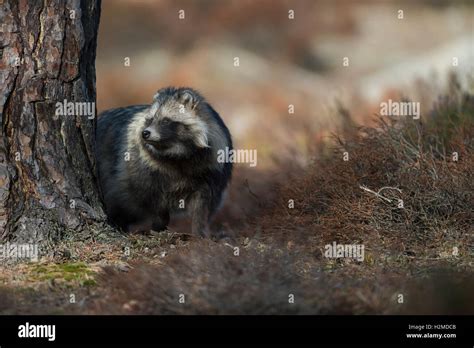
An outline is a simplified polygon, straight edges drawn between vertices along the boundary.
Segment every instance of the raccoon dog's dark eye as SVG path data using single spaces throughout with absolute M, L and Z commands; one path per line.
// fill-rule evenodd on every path
M 163 119 L 160 123 L 163 125 L 169 125 L 171 122 L 171 120 L 164 118 L 166 119 Z

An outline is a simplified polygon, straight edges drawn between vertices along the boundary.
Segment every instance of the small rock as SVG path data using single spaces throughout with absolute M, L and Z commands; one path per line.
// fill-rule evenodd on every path
M 62 252 L 62 257 L 65 259 L 71 259 L 72 255 L 71 251 L 67 249 L 64 249 Z
M 138 309 L 138 302 L 136 300 L 132 300 L 128 302 L 124 304 L 123 304 L 122 308 L 127 311 L 130 311 Z
M 121 271 L 124 272 L 128 272 L 130 268 L 130 266 L 125 263 L 118 263 L 117 265 L 116 263 L 116 268 Z

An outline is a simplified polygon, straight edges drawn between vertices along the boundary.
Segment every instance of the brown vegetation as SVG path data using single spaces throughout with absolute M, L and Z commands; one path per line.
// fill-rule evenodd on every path
M 347 130 L 331 151 L 321 150 L 310 168 L 293 171 L 292 179 L 276 180 L 253 193 L 243 173 L 238 174 L 231 190 L 242 192 L 230 203 L 237 211 L 249 213 L 243 219 L 225 223 L 225 214 L 220 218 L 219 229 L 233 229 L 226 239 L 217 241 L 199 240 L 185 234 L 165 233 L 127 238 L 110 246 L 100 242 L 80 248 L 77 243 L 67 246 L 70 255 L 54 262 L 82 261 L 95 271 L 94 282 L 85 284 L 84 276 L 74 276 L 74 282 L 59 283 L 57 278 L 39 286 L 37 291 L 5 291 L 0 294 L 0 310 L 4 313 L 32 313 L 215 314 L 347 314 L 404 313 L 462 314 L 473 313 L 473 272 L 474 181 L 472 171 L 474 164 L 474 97 L 452 89 L 449 97 L 440 98 L 430 115 L 422 120 L 404 119 L 393 123 L 379 117 L 378 127 Z M 324 257 L 324 245 L 334 243 L 365 245 L 364 262 L 348 259 L 331 259 Z M 77 304 L 68 302 L 70 292 L 77 295 Z M 131 257 L 123 254 L 123 246 L 131 247 Z M 294 208 L 289 208 L 288 200 L 294 200 Z M 81 266 L 71 267 L 87 274 Z M 55 292 L 46 296 L 48 287 Z M 403 303 L 399 303 L 399 295 L 403 295 Z M 344 161 L 344 151 L 350 156 Z M 294 304 L 288 301 L 294 295 Z M 179 303 L 182 294 L 185 302 Z
M 388 123 L 381 117 L 378 128 L 363 128 L 339 143 L 332 155 L 324 156 L 295 180 L 280 188 L 273 207 L 246 226 L 249 238 L 239 238 L 230 245 L 194 240 L 158 265 L 138 265 L 125 276 L 115 271 L 108 271 L 102 280 L 103 284 L 121 290 L 95 300 L 88 310 L 94 313 L 251 314 L 292 313 L 472 313 L 472 280 L 474 208 L 474 183 L 472 171 L 474 164 L 474 99 L 472 95 L 456 93 L 440 100 L 429 117 L 421 122 L 410 119 Z M 334 241 L 345 244 L 354 243 L 364 244 L 366 251 L 364 262 L 324 259 L 324 245 Z M 186 294 L 186 304 L 178 303 L 178 294 Z M 294 199 L 295 209 L 288 209 L 288 199 Z M 289 294 L 295 295 L 295 304 L 288 303 Z M 343 151 L 349 153 L 349 161 L 343 161 Z M 404 294 L 404 303 L 398 303 L 398 294 Z M 233 254 L 235 245 L 240 249 L 239 257 Z M 455 151 L 459 157 L 453 160 Z

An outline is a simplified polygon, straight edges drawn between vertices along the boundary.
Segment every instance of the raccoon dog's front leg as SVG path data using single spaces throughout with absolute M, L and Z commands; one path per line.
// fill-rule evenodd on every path
M 152 224 L 152 230 L 157 231 L 162 231 L 166 229 L 169 223 L 170 217 L 170 215 L 168 211 L 160 211 L 153 221 Z
M 192 232 L 194 235 L 198 235 L 205 238 L 210 236 L 209 225 L 210 214 L 209 205 L 209 197 L 203 192 L 197 192 L 191 200 L 191 206 L 192 228 Z

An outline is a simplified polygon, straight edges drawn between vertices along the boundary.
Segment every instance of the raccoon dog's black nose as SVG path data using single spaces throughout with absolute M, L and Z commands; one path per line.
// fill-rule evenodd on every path
M 149 132 L 151 131 L 145 130 L 143 131 L 142 132 L 142 138 L 146 140 L 147 139 L 149 138 L 151 133 Z

